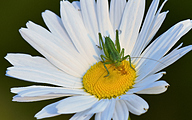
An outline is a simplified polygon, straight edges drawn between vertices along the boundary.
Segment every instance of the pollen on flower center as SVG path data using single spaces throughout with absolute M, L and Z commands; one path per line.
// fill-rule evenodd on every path
M 92 66 L 91 67 L 83 77 L 83 87 L 85 90 L 87 92 L 95 96 L 100 99 L 107 99 L 115 98 L 126 93 L 129 89 L 131 89 L 137 76 L 136 75 L 136 71 L 132 68 L 130 66 L 129 61 L 124 60 L 123 62 L 122 60 L 122 65 L 118 67 L 114 67 L 116 66 L 111 64 L 106 64 L 106 66 L 108 69 L 110 74 L 106 78 L 107 72 L 102 62 L 99 62 L 95 64 Z M 133 64 L 132 66 L 134 67 Z

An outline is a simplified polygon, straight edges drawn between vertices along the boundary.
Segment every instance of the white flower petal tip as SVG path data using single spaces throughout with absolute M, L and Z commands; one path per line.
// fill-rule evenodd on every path
M 140 94 L 158 94 L 162 93 L 166 91 L 170 85 L 166 82 L 161 80 L 162 81 L 158 81 L 151 84 L 146 87 L 142 88 L 142 90 L 135 93 Z
M 165 86 L 166 89 L 169 89 L 167 88 L 171 85 L 169 85 Z
M 149 109 L 147 108 L 143 108 L 146 113 Z
M 40 83 L 46 83 L 59 86 L 63 86 L 69 88 L 82 88 L 81 78 L 75 77 L 67 74 L 54 66 L 48 61 L 44 58 L 35 56 L 35 57 L 30 56 L 32 55 L 22 54 L 8 54 L 6 57 L 6 59 L 14 66 L 8 68 L 7 71 L 6 75 L 16 78 L 22 79 L 28 81 Z
M 53 87 L 39 86 L 30 86 L 26 87 L 12 88 L 11 91 L 12 93 L 19 94 L 13 97 L 13 101 L 22 102 L 30 102 L 44 100 L 52 99 L 62 97 L 76 95 L 84 95 L 88 94 L 84 92 L 83 89 L 73 89 L 57 87 Z
M 128 110 L 132 113 L 136 115 L 140 115 L 146 112 L 147 112 L 147 111 L 149 108 L 149 106 L 147 102 L 142 98 L 134 94 L 129 94 L 131 95 L 123 95 L 121 99 L 124 100 L 128 107 Z
M 53 103 L 44 107 L 41 111 L 39 111 L 35 116 L 37 119 L 41 119 L 55 116 L 60 115 L 57 111 L 58 111 L 56 108 L 56 106 L 61 102 L 59 101 L 54 103 Z

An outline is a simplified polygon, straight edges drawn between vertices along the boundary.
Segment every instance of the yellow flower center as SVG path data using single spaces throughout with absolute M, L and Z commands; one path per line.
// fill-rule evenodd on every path
M 131 89 L 137 76 L 136 73 L 136 71 L 130 67 L 129 61 L 124 60 L 123 62 L 122 60 L 122 65 L 115 67 L 115 65 L 111 64 L 106 64 L 106 68 L 107 66 L 109 72 L 109 76 L 106 77 L 107 73 L 108 74 L 106 69 L 105 70 L 104 66 L 102 62 L 99 62 L 95 64 L 92 66 L 91 67 L 83 77 L 83 87 L 85 90 L 87 92 L 95 96 L 100 99 L 107 99 L 115 98 L 124 94 L 130 89 Z M 136 66 L 131 65 L 134 67 Z

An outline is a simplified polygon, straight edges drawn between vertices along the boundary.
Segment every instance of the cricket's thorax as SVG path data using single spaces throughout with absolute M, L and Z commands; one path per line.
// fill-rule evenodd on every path
M 86 92 L 92 94 L 90 95 L 94 95 L 99 99 L 108 99 L 115 98 L 124 94 L 130 89 L 131 89 L 133 85 L 137 75 L 136 76 L 136 71 L 131 68 L 129 63 L 130 63 L 129 61 L 126 60 L 122 61 L 122 64 L 116 67 L 115 65 L 111 64 L 107 64 L 106 66 L 110 73 L 106 78 L 107 72 L 102 62 L 99 62 L 95 64 L 92 66 L 91 67 L 83 77 L 83 90 L 84 88 Z M 135 66 L 133 65 L 132 65 L 133 67 Z

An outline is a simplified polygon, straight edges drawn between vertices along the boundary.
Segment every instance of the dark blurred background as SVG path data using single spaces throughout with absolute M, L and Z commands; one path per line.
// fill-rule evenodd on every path
M 21 27 L 25 27 L 26 22 L 30 20 L 45 27 L 45 25 L 41 17 L 41 13 L 47 9 L 52 11 L 59 15 L 60 7 L 60 0 L 19 0 L 3 1 L 1 0 L 0 15 L 0 41 L 1 39 L 0 48 L 0 89 L 1 93 L 0 104 L 0 120 L 36 120 L 33 116 L 45 106 L 58 100 L 59 99 L 28 103 L 22 103 L 12 102 L 12 98 L 15 94 L 10 93 L 10 88 L 18 86 L 27 86 L 36 84 L 7 77 L 5 75 L 6 68 L 11 65 L 3 58 L 8 53 L 25 53 L 33 55 L 41 55 L 27 43 L 23 40 L 18 31 Z M 192 90 L 192 51 L 172 65 L 165 69 L 167 73 L 162 79 L 167 81 L 171 85 L 166 93 L 158 95 L 140 95 L 149 103 L 150 107 L 149 111 L 145 114 L 140 116 L 131 115 L 132 120 L 191 120 L 192 108 L 192 96 L 191 98 Z M 163 9 L 163 11 L 169 10 L 168 15 L 163 25 L 158 33 L 156 37 L 164 32 L 173 25 L 178 22 L 185 19 L 192 19 L 192 0 L 169 0 Z M 177 44 L 178 45 L 183 41 L 185 46 L 192 44 L 192 30 L 188 34 L 183 37 Z M 61 116 L 44 119 L 46 120 L 67 120 L 73 115 L 59 115 Z M 147 0 L 147 9 L 152 0 Z M 161 4 L 163 1 L 161 0 Z

